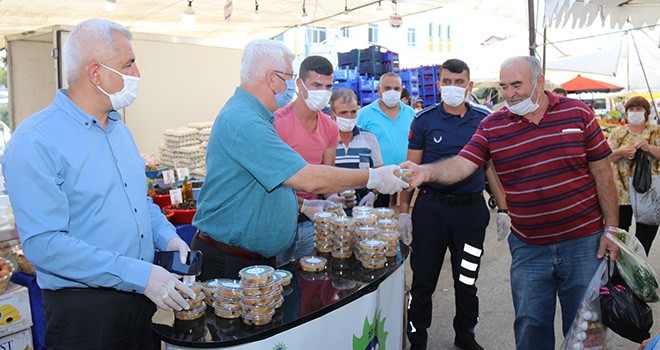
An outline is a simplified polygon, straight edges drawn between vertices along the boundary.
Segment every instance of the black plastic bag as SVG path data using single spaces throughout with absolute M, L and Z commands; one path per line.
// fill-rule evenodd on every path
M 633 176 L 633 186 L 635 190 L 639 193 L 644 193 L 648 191 L 651 187 L 652 180 L 651 177 L 651 164 L 648 152 L 638 149 L 635 154 L 634 162 L 636 163 L 635 168 Z
M 603 324 L 619 335 L 636 343 L 640 343 L 650 337 L 649 331 L 653 324 L 652 310 L 647 304 L 631 291 L 620 276 L 615 264 L 614 273 L 600 290 L 600 304 Z M 608 261 L 608 270 L 610 265 Z

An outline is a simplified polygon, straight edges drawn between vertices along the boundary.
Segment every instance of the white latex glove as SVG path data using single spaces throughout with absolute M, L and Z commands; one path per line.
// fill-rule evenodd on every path
M 326 205 L 334 202 L 327 200 L 310 200 L 304 199 L 301 209 L 301 212 L 305 215 L 312 221 L 315 213 L 321 212 Z
M 187 256 L 190 249 L 186 242 L 182 240 L 182 239 L 178 237 L 174 237 L 168 242 L 166 250 L 169 251 L 179 251 L 180 255 L 180 260 L 182 264 L 186 263 Z
M 497 213 L 497 219 L 496 217 L 497 227 L 497 241 L 502 241 L 507 237 L 511 230 L 511 221 L 510 216 L 506 213 Z
M 397 165 L 389 165 L 382 167 L 369 169 L 369 179 L 367 185 L 367 189 L 376 189 L 379 193 L 388 194 L 393 194 L 398 192 L 405 188 L 409 188 L 409 184 L 394 175 L 394 172 L 402 169 Z
M 336 194 L 335 194 L 325 199 L 327 200 L 336 203 L 343 204 L 344 202 L 344 198 Z
M 183 309 L 188 310 L 190 306 L 179 293 L 176 289 L 181 290 L 191 298 L 195 297 L 194 291 L 177 279 L 174 274 L 170 273 L 163 268 L 157 265 L 153 265 L 149 278 L 145 287 L 144 295 L 146 296 L 159 307 L 167 311 L 175 310 L 179 311 Z
M 412 241 L 412 223 L 410 214 L 404 213 L 400 213 L 398 219 L 398 228 L 402 242 L 407 245 L 410 245 Z
M 370 192 L 364 196 L 361 200 L 358 205 L 361 206 L 366 206 L 373 207 L 375 202 L 376 196 L 373 192 Z

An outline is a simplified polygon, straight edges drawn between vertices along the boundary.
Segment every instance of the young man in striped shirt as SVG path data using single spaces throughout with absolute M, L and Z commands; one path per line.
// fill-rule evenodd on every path
M 511 284 L 515 313 L 514 329 L 517 349 L 554 349 L 554 318 L 557 295 L 562 307 L 563 334 L 566 334 L 575 316 L 587 286 L 601 259 L 608 253 L 612 259 L 617 259 L 618 247 L 602 234 L 618 225 L 617 200 L 609 158 L 611 151 L 591 110 L 582 102 L 571 99 L 562 99 L 543 89 L 544 83 L 540 62 L 536 58 L 520 56 L 508 59 L 501 65 L 500 84 L 506 107 L 485 118 L 470 141 L 457 156 L 438 162 L 418 166 L 411 162 L 402 163 L 402 167 L 415 169 L 411 188 L 430 182 L 449 184 L 465 179 L 491 159 L 506 193 L 506 199 L 512 223 L 512 234 L 508 239 L 512 257 L 511 272 Z

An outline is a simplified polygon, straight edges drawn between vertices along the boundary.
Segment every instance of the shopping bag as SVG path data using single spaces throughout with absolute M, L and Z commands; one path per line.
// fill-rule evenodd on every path
M 657 275 L 655 271 L 646 259 L 642 245 L 636 237 L 621 229 L 616 229 L 617 237 L 608 232 L 605 233 L 607 237 L 615 243 L 620 248 L 620 252 L 616 264 L 621 276 L 628 286 L 639 298 L 645 302 L 655 302 L 659 301 Z
M 600 297 L 600 288 L 604 285 L 607 280 L 607 273 L 606 262 L 602 261 L 591 280 L 586 290 L 577 313 L 565 338 L 560 349 L 563 350 L 602 350 L 609 349 L 608 343 L 611 333 L 603 323 L 601 318 Z
M 650 189 L 651 185 L 651 164 L 648 152 L 638 149 L 635 154 L 634 161 L 635 165 L 635 169 L 633 175 L 633 188 L 639 193 L 645 193 Z
M 636 223 L 637 222 L 649 225 L 660 225 L 660 175 L 651 175 L 651 187 L 644 193 L 638 193 L 632 185 L 632 177 L 630 181 L 629 191 L 631 204 Z
M 604 325 L 619 335 L 634 342 L 639 343 L 650 337 L 649 331 L 653 324 L 653 315 L 650 307 L 629 289 L 625 282 L 621 277 L 615 263 L 613 272 L 610 276 L 609 267 L 611 264 L 608 263 L 608 281 L 604 286 L 600 288 L 600 301 L 602 320 Z

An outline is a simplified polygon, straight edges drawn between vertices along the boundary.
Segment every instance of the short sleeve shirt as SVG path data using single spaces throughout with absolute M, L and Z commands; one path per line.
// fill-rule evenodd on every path
M 507 203 L 512 222 L 512 231 L 523 241 L 533 244 L 547 244 L 590 235 L 603 230 L 603 218 L 597 195 L 595 180 L 589 169 L 589 163 L 608 157 L 611 151 L 591 110 L 581 101 L 556 96 L 545 90 L 550 102 L 540 123 L 536 125 L 504 108 L 492 114 L 483 120 L 475 134 L 459 155 L 480 166 L 492 158 L 498 176 L 505 190 Z
M 376 137 L 379 144 L 384 165 L 398 164 L 406 160 L 408 145 L 408 135 L 410 130 L 410 126 L 415 116 L 415 112 L 411 107 L 399 102 L 400 111 L 394 121 L 382 111 L 377 100 L 372 103 L 358 110 L 357 115 L 357 124 L 361 127 L 373 133 Z
M 456 155 L 471 139 L 480 123 L 490 112 L 487 108 L 466 103 L 467 110 L 464 116 L 449 114 L 444 108 L 442 102 L 425 109 L 416 116 L 411 126 L 408 149 L 423 151 L 421 164 L 427 164 Z M 482 166 L 478 171 L 466 179 L 458 183 L 450 185 L 425 184 L 422 186 L 431 188 L 442 193 L 458 195 L 476 193 L 481 193 L 485 186 L 485 175 Z
M 609 136 L 608 143 L 612 149 L 617 149 L 624 146 L 632 146 L 640 141 L 645 140 L 652 146 L 660 146 L 660 126 L 647 123 L 645 129 L 639 134 L 633 134 L 627 125 L 618 127 L 613 130 Z M 623 157 L 612 164 L 614 180 L 616 185 L 618 201 L 619 205 L 631 205 L 629 189 L 630 181 L 634 173 L 635 164 L 633 160 Z M 660 174 L 660 160 L 651 157 L 652 174 L 656 175 Z
M 207 148 L 207 176 L 200 193 L 193 225 L 211 236 L 214 240 L 255 252 L 267 257 L 273 257 L 291 245 L 295 235 L 298 207 L 294 191 L 282 183 L 307 164 L 302 157 L 282 141 L 277 134 L 273 125 L 274 115 L 253 95 L 241 88 L 237 88 L 234 94 L 220 111 L 212 129 Z
M 322 164 L 324 152 L 328 149 L 334 149 L 337 145 L 339 141 L 339 130 L 336 124 L 329 116 L 321 111 L 317 112 L 317 128 L 311 132 L 305 129 L 296 114 L 293 102 L 275 111 L 275 117 L 274 126 L 281 139 L 295 151 L 309 164 Z M 302 191 L 296 191 L 297 195 L 302 198 L 309 199 L 318 199 L 318 195 Z
M 337 146 L 336 153 L 335 166 L 339 167 L 356 169 L 361 168 L 378 167 L 383 164 L 380 152 L 380 148 L 375 136 L 370 132 L 358 126 L 355 126 L 351 140 L 348 147 L 341 140 Z

